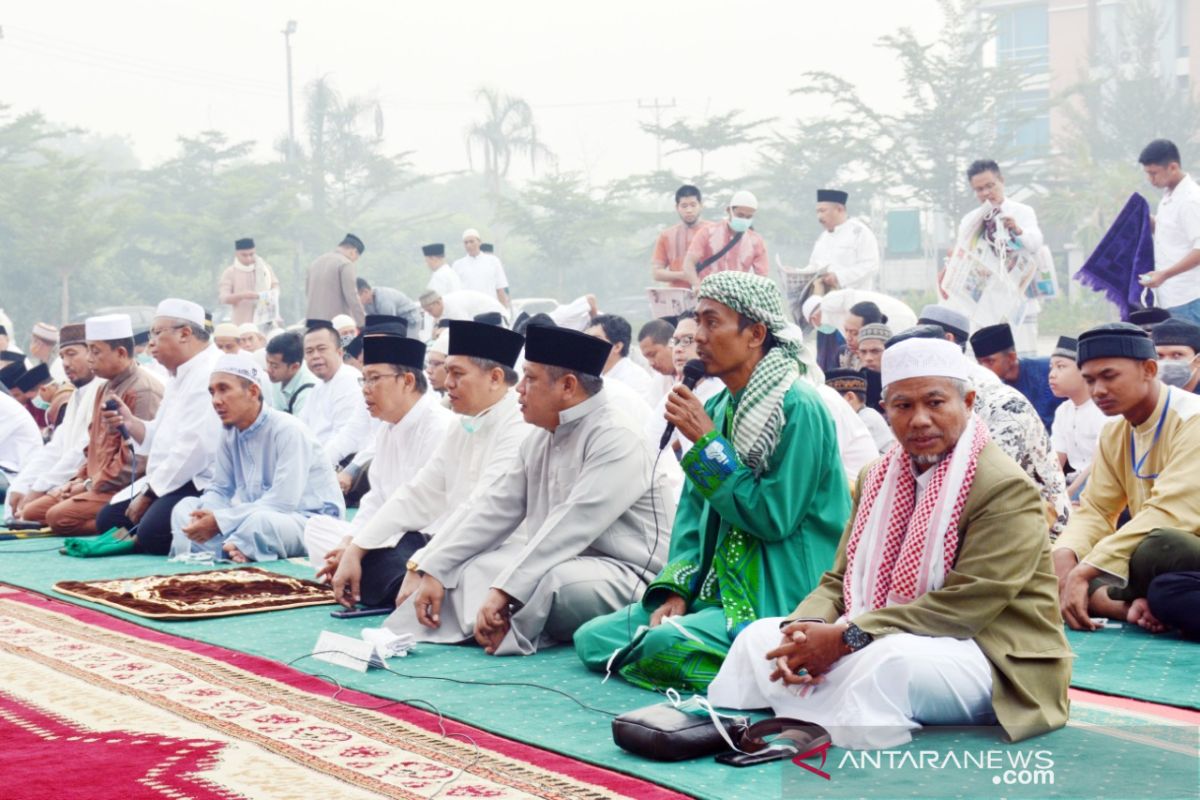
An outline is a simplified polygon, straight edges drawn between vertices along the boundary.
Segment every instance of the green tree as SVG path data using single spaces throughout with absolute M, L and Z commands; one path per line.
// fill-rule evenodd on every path
M 755 132 L 772 120 L 768 118 L 751 121 L 740 121 L 742 110 L 735 109 L 724 113 L 693 120 L 678 119 L 668 124 L 640 123 L 641 129 L 666 143 L 675 145 L 666 155 L 691 152 L 698 156 L 698 173 L 704 176 L 706 158 L 719 151 L 759 142 L 762 137 Z
M 484 86 L 476 91 L 476 97 L 485 107 L 485 117 L 469 127 L 466 133 L 469 163 L 474 170 L 474 154 L 477 148 L 483 156 L 483 171 L 493 196 L 499 197 L 503 179 L 507 177 L 514 157 L 525 156 L 529 158 L 531 170 L 535 172 L 538 160 L 553 161 L 553 154 L 540 139 L 532 108 L 525 100 Z

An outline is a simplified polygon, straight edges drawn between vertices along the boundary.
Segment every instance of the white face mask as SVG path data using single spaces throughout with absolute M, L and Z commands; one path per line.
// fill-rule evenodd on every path
M 1191 380 L 1193 373 L 1191 362 L 1182 360 L 1164 360 L 1158 360 L 1158 371 L 1159 377 L 1167 386 L 1183 387 Z
M 462 427 L 468 434 L 472 434 L 478 431 L 483 425 L 485 420 L 483 416 L 478 415 L 469 417 L 465 416 L 460 416 L 460 423 Z
M 50 402 L 42 399 L 40 395 L 32 398 L 31 402 L 34 407 L 40 410 L 45 411 L 49 409 L 51 404 Z

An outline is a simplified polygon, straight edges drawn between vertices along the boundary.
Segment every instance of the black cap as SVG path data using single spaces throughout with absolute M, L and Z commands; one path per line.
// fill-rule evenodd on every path
M 1001 352 L 1015 349 L 1015 343 L 1010 325 L 1006 322 L 981 328 L 971 335 L 970 342 L 975 358 L 983 358 Z
M 1167 320 L 1172 318 L 1170 312 L 1164 308 L 1141 308 L 1130 312 L 1128 322 L 1144 328 L 1150 328 Z
M 344 350 L 345 354 L 351 358 L 357 359 L 361 357 L 364 345 L 363 334 L 358 334 L 345 346 Z
M 421 249 L 424 256 L 445 256 L 445 245 L 442 243 L 423 245 Z
M 826 385 L 839 392 L 853 391 L 866 394 L 867 388 L 867 378 L 860 370 L 840 368 L 827 371 L 824 376 Z
M 26 356 L 20 352 L 8 350 L 10 351 L 0 351 L 0 362 L 23 362 Z
M 1119 322 L 1102 324 L 1086 331 L 1079 336 L 1077 362 L 1082 367 L 1087 361 L 1099 358 L 1124 358 L 1136 360 L 1155 360 L 1157 356 L 1153 342 L 1148 334 L 1139 327 L 1130 323 Z
M 517 333 L 480 322 L 456 320 L 451 320 L 448 327 L 450 331 L 448 355 L 459 355 L 487 359 L 513 368 L 525 343 L 524 337 Z
M 346 246 L 353 247 L 361 255 L 365 250 L 365 246 L 361 239 L 352 233 L 347 233 L 343 239 L 339 244 L 339 246 Z
M 44 384 L 50 382 L 51 376 L 48 364 L 42 363 L 22 373 L 15 383 L 15 388 L 27 393 L 32 391 Z
M 819 189 L 817 192 L 817 202 L 829 202 L 846 205 L 849 197 L 848 193 L 840 190 L 826 189 Z
M 609 342 L 571 329 L 530 324 L 526 332 L 525 359 L 531 362 L 558 367 L 593 376 L 600 376 L 613 347 Z
M 363 366 L 375 364 L 387 364 L 407 367 L 418 370 L 423 369 L 425 365 L 426 345 L 418 340 L 390 333 L 368 333 L 362 337 L 363 345 Z
M 481 252 L 490 253 L 494 253 L 494 244 L 486 242 L 480 244 L 480 248 Z
M 407 335 L 408 325 L 407 320 L 401 317 L 391 315 L 371 314 L 365 316 L 363 329 L 363 333 L 392 333 L 402 336 Z
M 148 344 L 150 336 L 149 330 L 143 330 L 135 333 L 133 338 L 135 346 L 142 346 Z
M 1157 346 L 1184 346 L 1192 348 L 1194 352 L 1200 353 L 1200 326 L 1182 319 L 1170 318 L 1156 325 L 1150 333 L 1153 343 Z
M 498 327 L 503 327 L 504 318 L 499 312 L 484 312 L 473 316 L 474 321 L 491 326 Z
M 8 335 L 8 331 L 5 325 L 1 324 L 0 325 L 0 335 L 4 335 L 6 336 Z
M 1078 353 L 1078 342 L 1075 338 L 1064 336 L 1060 336 L 1051 355 L 1076 360 Z
M 10 364 L 0 370 L 0 383 L 7 387 L 11 388 L 15 387 L 16 383 L 22 375 L 27 371 L 23 359 Z
M 255 241 L 251 238 L 242 238 L 235 241 L 235 250 L 246 250 L 255 248 Z

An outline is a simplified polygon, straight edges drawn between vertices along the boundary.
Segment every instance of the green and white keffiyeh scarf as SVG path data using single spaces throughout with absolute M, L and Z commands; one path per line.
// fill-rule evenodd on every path
M 726 271 L 713 274 L 704 279 L 699 288 L 698 299 L 706 298 L 725 305 L 755 322 L 762 322 L 778 342 L 755 367 L 732 420 L 731 433 L 734 447 L 742 461 L 757 474 L 764 472 L 784 424 L 783 399 L 790 386 L 801 376 L 818 381 L 823 380 L 819 369 L 803 343 L 801 329 L 788 319 L 781 291 L 771 279 L 751 273 Z

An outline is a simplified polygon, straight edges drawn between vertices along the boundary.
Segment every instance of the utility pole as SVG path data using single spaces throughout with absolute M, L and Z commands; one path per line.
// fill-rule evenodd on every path
M 297 24 L 295 20 L 289 20 L 282 32 L 285 38 L 287 77 L 288 123 L 288 137 L 287 163 L 293 162 L 295 158 L 295 137 L 292 69 L 292 53 L 290 41 L 290 36 L 296 32 Z
M 672 109 L 677 106 L 674 97 L 667 104 L 666 102 L 660 103 L 659 99 L 656 97 L 651 101 L 638 100 L 638 108 L 643 110 L 648 108 L 654 112 L 655 124 L 656 128 L 661 129 L 661 116 L 663 110 Z M 656 136 L 656 171 L 661 171 L 662 167 L 662 140 L 661 136 Z

